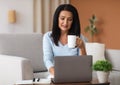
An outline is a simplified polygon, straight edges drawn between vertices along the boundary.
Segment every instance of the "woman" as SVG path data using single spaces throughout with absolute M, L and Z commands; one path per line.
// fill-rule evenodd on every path
M 79 55 L 86 55 L 86 52 L 84 44 L 85 40 L 83 36 L 81 35 L 80 24 L 79 18 L 76 8 L 69 4 L 63 4 L 59 6 L 56 10 L 54 15 L 53 22 L 52 32 L 48 32 L 44 35 L 43 40 L 43 45 L 44 61 L 45 65 L 50 73 L 50 74 L 54 76 L 54 57 L 57 56 L 63 56 L 68 55 L 72 56 Z M 78 36 L 76 40 L 76 46 L 73 50 L 73 48 L 68 48 L 67 41 L 67 36 L 70 34 L 76 34 L 74 35 Z

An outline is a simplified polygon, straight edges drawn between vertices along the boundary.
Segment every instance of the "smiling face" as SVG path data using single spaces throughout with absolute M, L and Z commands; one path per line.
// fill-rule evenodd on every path
M 59 15 L 58 24 L 59 22 L 59 27 L 61 30 L 61 32 L 68 32 L 68 31 L 71 27 L 73 20 L 73 16 L 71 12 L 67 11 L 63 10 L 65 11 L 61 11 Z

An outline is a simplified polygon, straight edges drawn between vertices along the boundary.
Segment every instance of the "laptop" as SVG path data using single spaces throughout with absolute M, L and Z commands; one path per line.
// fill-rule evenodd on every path
M 80 56 L 59 56 L 55 57 L 55 67 L 54 65 L 55 73 L 54 78 L 52 80 L 53 83 L 71 83 L 86 82 L 90 82 L 92 79 L 92 56 L 90 55 L 82 55 Z

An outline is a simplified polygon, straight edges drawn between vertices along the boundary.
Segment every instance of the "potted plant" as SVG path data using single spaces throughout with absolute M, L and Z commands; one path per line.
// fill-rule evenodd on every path
M 94 36 L 97 36 L 95 35 L 99 33 L 99 30 L 98 30 L 96 25 L 97 21 L 97 19 L 94 13 L 90 18 L 89 21 L 89 25 L 85 27 L 87 28 L 84 29 L 85 32 L 89 33 L 90 38 L 89 42 L 85 43 L 85 44 L 87 55 L 92 55 L 93 57 L 93 63 L 96 62 L 96 61 L 101 59 L 105 59 L 104 55 L 105 53 L 104 54 L 105 50 L 105 44 L 104 43 L 94 42 Z
M 93 41 L 93 37 L 96 36 L 94 35 L 98 33 L 98 29 L 96 27 L 96 23 L 97 19 L 95 15 L 93 14 L 91 18 L 89 20 L 89 25 L 85 28 L 85 32 L 89 32 L 90 36 L 90 39 L 92 43 Z
M 93 65 L 93 71 L 94 69 L 97 73 L 98 80 L 101 84 L 102 83 L 108 82 L 108 78 L 109 78 L 110 71 L 112 71 L 112 64 L 107 60 L 100 60 L 96 61 Z

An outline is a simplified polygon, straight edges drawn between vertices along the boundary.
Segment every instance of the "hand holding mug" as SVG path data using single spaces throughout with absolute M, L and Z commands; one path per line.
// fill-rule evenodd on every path
M 77 47 L 81 49 L 82 50 L 80 50 L 82 55 L 86 55 L 85 45 L 84 44 L 83 40 L 78 37 L 79 36 L 73 35 L 68 35 L 68 46 L 69 48 L 73 48 Z
M 84 47 L 84 43 L 82 39 L 80 39 L 77 35 L 76 40 L 76 46 L 80 48 L 83 48 Z
M 86 55 L 87 54 L 86 51 L 85 46 L 83 40 L 81 40 L 78 36 L 76 39 L 76 46 L 80 48 L 81 50 L 80 49 L 81 55 Z
M 83 42 L 78 36 L 74 35 L 68 35 L 68 47 L 71 48 L 79 47 L 80 48 L 84 46 L 84 43 Z

